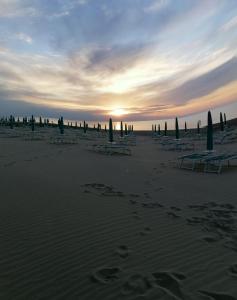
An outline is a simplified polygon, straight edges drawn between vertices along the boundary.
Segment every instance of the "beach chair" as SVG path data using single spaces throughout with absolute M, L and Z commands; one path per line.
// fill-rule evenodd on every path
M 205 172 L 210 172 L 220 174 L 224 163 L 227 163 L 228 168 L 230 165 L 230 161 L 233 160 L 237 160 L 237 153 L 224 153 L 222 154 L 214 155 L 210 157 L 207 157 L 203 158 L 204 164 L 205 164 L 204 171 Z
M 23 137 L 25 141 L 40 141 L 44 140 L 44 135 L 40 134 L 42 133 L 34 132 L 29 133 L 24 134 L 24 136 Z
M 57 137 L 52 137 L 50 138 L 50 142 L 51 144 L 60 145 L 69 145 L 76 144 L 78 143 L 76 139 L 71 137 L 61 136 L 55 136 Z
M 127 136 L 123 137 L 122 138 L 120 137 L 118 141 L 118 144 L 124 146 L 136 146 L 136 137 L 134 136 Z
M 119 154 L 120 155 L 131 155 L 131 149 L 126 146 L 118 144 L 102 144 L 98 145 L 93 145 L 92 147 L 92 151 L 93 151 L 109 155 Z
M 188 142 L 184 140 L 170 140 L 161 145 L 163 146 L 165 150 L 176 151 L 181 151 L 194 150 L 194 143 Z
M 203 159 L 211 156 L 213 154 L 210 152 L 204 152 L 200 153 L 194 153 L 186 155 L 185 155 L 178 157 L 178 160 L 180 160 L 179 167 L 180 168 L 184 169 L 193 170 L 195 169 L 197 163 L 201 163 Z M 184 165 L 185 160 L 186 161 L 191 162 L 191 166 L 189 165 Z

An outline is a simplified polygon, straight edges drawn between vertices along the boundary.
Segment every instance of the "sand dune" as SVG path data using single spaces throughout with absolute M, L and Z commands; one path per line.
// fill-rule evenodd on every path
M 237 299 L 237 239 L 236 168 L 228 169 L 220 175 L 181 170 L 176 167 L 176 159 L 179 153 L 164 151 L 147 136 L 138 136 L 136 147 L 132 147 L 132 156 L 108 156 L 88 151 L 88 147 L 94 140 L 79 139 L 77 144 L 57 145 L 49 143 L 49 134 L 42 129 L 42 140 L 26 140 L 19 130 L 15 129 L 13 139 L 10 132 L 0 135 L 0 172 L 1 190 L 0 213 L 0 299 L 8 300 L 17 299 L 48 299 L 113 300 L 117 299 L 146 300 L 160 299 L 169 300 L 230 300 Z M 237 143 L 218 147 L 226 147 L 237 150 Z M 69 133 L 74 137 L 74 132 Z

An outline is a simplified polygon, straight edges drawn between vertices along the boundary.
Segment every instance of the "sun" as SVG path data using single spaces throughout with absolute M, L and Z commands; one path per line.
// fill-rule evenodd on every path
M 111 112 L 112 115 L 115 116 L 122 116 L 128 113 L 122 108 L 115 108 L 117 109 L 113 109 Z

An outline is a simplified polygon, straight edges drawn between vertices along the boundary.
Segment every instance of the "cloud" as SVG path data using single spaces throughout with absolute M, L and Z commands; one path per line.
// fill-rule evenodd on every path
M 30 16 L 32 17 L 37 15 L 37 11 L 28 0 L 0 0 L 0 8 L 1 6 L 0 13 L 0 18 L 4 17 L 5 18 L 10 18 L 19 17 Z
M 207 95 L 221 87 L 225 86 L 234 81 L 237 80 L 237 57 L 233 57 L 233 58 L 223 64 L 212 70 L 198 77 L 193 79 L 186 82 L 182 85 L 166 93 L 163 97 L 165 101 L 172 102 L 176 105 L 182 105 L 191 100 L 197 98 Z
M 237 27 L 237 16 L 234 17 L 222 26 L 220 30 L 226 32 Z
M 170 0 L 156 0 L 152 2 L 149 6 L 145 7 L 144 11 L 146 12 L 153 13 L 155 12 L 156 13 L 161 11 L 166 8 L 167 8 L 170 3 Z
M 157 116 L 164 118 L 178 112 L 199 111 L 198 98 L 202 103 L 202 108 L 206 107 L 205 101 L 209 102 L 215 94 L 217 105 L 233 100 L 235 92 L 231 93 L 237 74 L 235 31 L 235 17 L 225 24 L 222 31 L 218 29 L 226 20 L 230 10 L 234 13 L 234 1 L 222 2 L 215 0 L 206 0 L 205 5 L 199 1 L 179 0 L 175 1 L 165 0 L 124 0 L 118 1 L 97 0 L 99 1 L 73 0 L 34 1 L 28 0 L 0 0 L 1 9 L 0 14 L 1 29 L 0 34 L 0 101 L 6 106 L 5 100 L 19 102 L 37 109 L 48 107 L 50 112 L 60 110 L 71 112 L 76 111 L 78 115 L 88 111 L 87 117 L 91 118 L 107 116 L 114 107 L 123 108 L 129 113 L 125 117 L 142 120 L 153 119 Z M 228 98 L 221 100 L 217 95 L 217 90 L 223 97 L 228 86 Z
M 28 35 L 24 33 L 21 32 L 17 34 L 16 37 L 20 40 L 25 42 L 29 44 L 32 44 L 33 41 L 31 37 Z
M 144 56 L 149 50 L 152 45 L 135 43 L 133 44 L 116 45 L 112 45 L 109 47 L 97 46 L 93 46 L 82 49 L 79 51 L 74 53 L 69 57 L 73 65 L 79 67 L 90 74 L 95 72 L 103 77 L 104 76 L 109 76 L 123 72 L 135 65 L 139 60 L 143 59 Z

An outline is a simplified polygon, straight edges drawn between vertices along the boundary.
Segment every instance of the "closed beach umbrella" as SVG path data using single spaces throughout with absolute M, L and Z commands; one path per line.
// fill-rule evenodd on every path
M 127 124 L 125 124 L 125 135 L 127 136 L 128 135 Z
M 113 141 L 113 127 L 112 120 L 110 117 L 109 122 L 109 142 L 112 143 Z
M 220 130 L 223 131 L 224 131 L 224 125 L 222 112 L 220 112 Z
M 62 134 L 64 134 L 64 124 L 63 117 L 61 117 L 59 121 L 59 126 L 61 135 Z
M 121 120 L 120 129 L 120 136 L 123 137 L 123 122 Z
M 34 131 L 35 129 L 35 121 L 33 116 L 32 114 L 31 121 L 31 130 Z
M 179 130 L 178 119 L 176 116 L 175 125 L 175 131 L 176 139 L 179 139 Z
M 167 136 L 167 122 L 165 122 L 165 130 L 164 135 Z
M 197 134 L 200 134 L 200 122 L 198 120 L 197 125 Z
M 224 125 L 228 125 L 227 124 L 226 114 L 224 112 Z
M 211 113 L 212 112 L 208 111 L 208 118 L 207 133 L 207 149 L 208 151 L 212 151 L 213 149 L 213 131 L 212 118 Z

